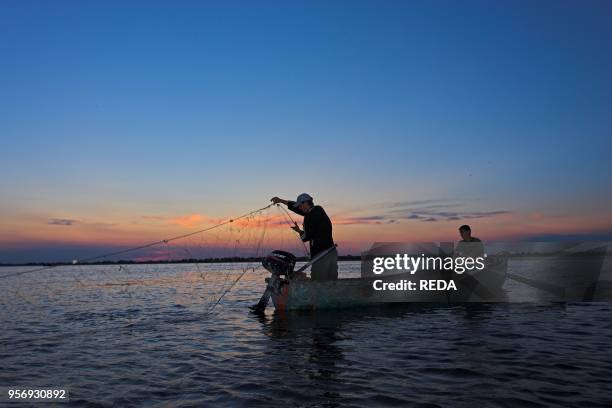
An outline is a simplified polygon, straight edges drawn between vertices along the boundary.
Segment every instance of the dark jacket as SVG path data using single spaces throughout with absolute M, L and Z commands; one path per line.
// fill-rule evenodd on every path
M 332 223 L 322 207 L 317 205 L 315 206 L 307 213 L 302 212 L 299 208 L 295 208 L 292 206 L 296 203 L 290 200 L 288 203 L 288 208 L 292 211 L 300 215 L 304 216 L 303 225 L 304 232 L 300 238 L 305 242 L 309 242 L 310 246 L 310 252 L 311 258 L 334 245 L 332 234 Z
M 469 257 L 474 258 L 483 257 L 485 252 L 484 249 L 484 245 L 480 239 L 472 236 L 470 241 L 463 240 L 459 241 L 455 250 L 455 255 L 465 257 Z

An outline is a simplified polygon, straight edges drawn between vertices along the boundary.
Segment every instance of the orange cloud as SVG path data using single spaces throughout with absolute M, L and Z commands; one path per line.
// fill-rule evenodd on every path
M 170 225 L 176 225 L 189 228 L 201 225 L 211 218 L 196 213 L 180 216 L 168 216 L 148 215 L 144 215 L 139 218 L 149 221 L 161 221 L 165 222 Z
M 179 226 L 189 228 L 199 227 L 205 224 L 212 226 L 218 224 L 229 222 L 229 226 L 241 228 L 261 228 L 265 223 L 268 228 L 272 228 L 284 226 L 288 227 L 288 222 L 282 215 L 269 215 L 262 217 L 255 216 L 242 218 L 234 220 L 230 218 L 217 218 L 195 213 L 191 214 L 171 217 L 167 216 L 144 215 L 139 218 L 150 221 L 163 221 L 169 225 Z
M 177 225 L 190 228 L 203 224 L 208 218 L 200 214 L 188 214 L 190 215 L 181 216 L 169 219 L 168 223 L 172 225 Z

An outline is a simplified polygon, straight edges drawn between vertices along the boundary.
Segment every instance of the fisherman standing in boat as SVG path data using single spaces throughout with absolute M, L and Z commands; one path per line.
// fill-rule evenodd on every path
M 285 200 L 278 197 L 274 197 L 270 200 L 276 204 L 280 203 L 284 204 L 292 211 L 304 217 L 303 225 L 303 229 L 300 229 L 297 224 L 291 228 L 298 233 L 303 242 L 309 242 L 311 259 L 320 253 L 334 247 L 334 243 L 332 235 L 332 225 L 331 221 L 322 207 L 313 203 L 313 199 L 309 194 L 303 193 L 297 197 L 296 201 Z M 321 259 L 312 265 L 311 274 L 311 279 L 317 281 L 335 280 L 338 276 L 337 256 L 337 250 L 333 249 Z

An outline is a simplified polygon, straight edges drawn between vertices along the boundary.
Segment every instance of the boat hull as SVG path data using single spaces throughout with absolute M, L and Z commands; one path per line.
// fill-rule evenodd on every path
M 309 279 L 282 281 L 272 293 L 272 298 L 275 308 L 280 311 L 293 310 L 354 308 L 389 303 L 432 302 L 457 302 L 500 301 L 504 300 L 502 287 L 506 277 L 507 259 L 499 259 L 493 264 L 473 275 L 460 275 L 446 271 L 429 271 L 424 288 L 422 285 L 423 277 L 406 273 L 386 276 L 344 279 L 329 281 L 313 281 Z M 409 290 L 410 281 L 413 289 Z

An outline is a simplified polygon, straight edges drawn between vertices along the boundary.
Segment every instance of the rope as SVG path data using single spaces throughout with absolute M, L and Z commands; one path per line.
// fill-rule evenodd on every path
M 291 221 L 289 222 L 288 220 L 289 225 L 291 226 L 295 225 L 296 226 L 298 225 L 296 221 L 292 218 L 288 211 L 284 207 L 279 204 L 275 205 L 282 210 L 286 216 Z M 309 252 L 307 247 L 306 246 L 305 242 L 300 239 L 300 241 L 304 249 L 305 256 L 307 257 L 309 256 Z
M 149 248 L 157 245 L 164 244 L 177 240 L 186 238 L 194 235 L 203 233 L 233 222 L 270 208 L 274 204 L 270 204 L 257 210 L 254 210 L 239 216 L 200 230 L 146 244 L 121 250 L 88 258 L 78 261 L 73 261 L 73 264 L 85 263 L 113 256 L 119 255 L 138 250 Z M 28 274 L 51 269 L 61 266 L 66 266 L 63 264 L 58 264 L 56 265 L 51 265 L 24 271 L 15 272 L 0 276 L 0 279 Z
M 252 268 L 247 267 L 243 271 L 238 277 L 221 295 L 213 305 L 209 308 L 208 313 L 212 313 L 216 306 L 220 303 L 223 298 L 237 283 L 249 270 L 255 271 L 255 267 L 250 267 Z M 267 222 L 263 228 L 261 237 L 259 238 L 256 249 L 255 253 L 256 257 L 259 253 L 266 234 L 267 226 Z

